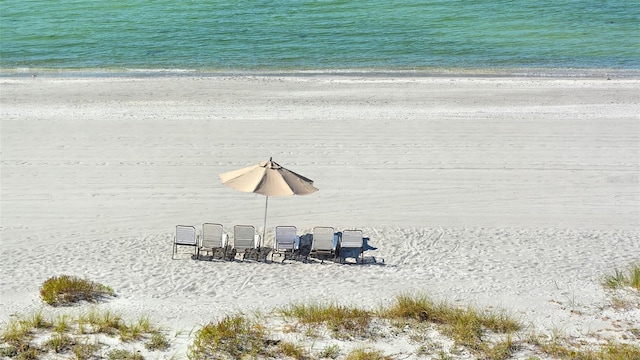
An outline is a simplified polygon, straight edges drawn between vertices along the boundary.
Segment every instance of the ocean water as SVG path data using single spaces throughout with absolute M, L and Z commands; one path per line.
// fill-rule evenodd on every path
M 636 0 L 385 0 L 262 0 L 244 1 L 182 0 L 133 0 L 125 1 L 79 0 L 56 1 L 0 0 L 0 67 L 3 73 L 49 70 L 209 72 L 246 71 L 417 71 L 557 72 L 574 72 L 578 69 L 605 69 L 622 73 L 640 71 L 640 1 Z

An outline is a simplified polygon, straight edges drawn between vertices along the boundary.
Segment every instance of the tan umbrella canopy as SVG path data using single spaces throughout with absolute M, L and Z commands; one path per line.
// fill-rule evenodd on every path
M 319 190 L 313 186 L 313 181 L 281 166 L 270 158 L 269 160 L 255 165 L 224 173 L 219 175 L 222 183 L 236 190 L 260 194 L 266 196 L 263 235 L 262 239 L 264 239 L 266 232 L 267 209 L 269 196 L 280 196 L 303 195 L 310 194 Z

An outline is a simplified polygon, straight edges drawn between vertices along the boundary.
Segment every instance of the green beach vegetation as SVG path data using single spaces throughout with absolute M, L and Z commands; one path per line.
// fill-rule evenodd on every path
M 118 315 L 108 311 L 100 311 L 93 309 L 74 318 L 68 315 L 59 315 L 54 318 L 46 318 L 41 310 L 30 316 L 13 318 L 2 330 L 0 337 L 0 356 L 21 359 L 36 359 L 48 354 L 71 354 L 77 359 L 90 359 L 95 358 L 95 354 L 107 348 L 106 342 L 100 340 L 105 337 L 115 339 L 124 344 L 132 344 L 136 343 L 150 351 L 158 350 L 163 351 L 169 348 L 170 344 L 167 336 L 160 328 L 152 325 L 147 317 L 142 317 L 136 321 L 127 323 Z M 121 349 L 110 349 L 117 354 L 108 358 L 127 359 L 134 359 L 131 357 L 122 357 Z
M 399 294 L 390 304 L 371 310 L 331 303 L 297 303 L 285 306 L 265 315 L 248 316 L 240 313 L 229 314 L 217 321 L 212 321 L 195 331 L 186 355 L 190 360 L 251 358 L 270 359 L 314 359 L 389 360 L 409 356 L 454 360 L 457 356 L 496 360 L 518 358 L 536 359 L 543 358 L 599 360 L 640 359 L 640 347 L 632 341 L 620 342 L 604 338 L 588 341 L 565 336 L 559 330 L 551 336 L 539 334 L 525 327 L 520 320 L 503 310 L 458 306 L 444 301 L 436 301 L 424 294 Z M 43 308 L 30 315 L 16 316 L 0 329 L 0 357 L 20 359 L 37 359 L 55 356 L 77 359 L 92 359 L 96 358 L 123 359 L 166 358 L 166 352 L 172 350 L 172 342 L 165 331 L 153 324 L 149 317 L 143 316 L 133 321 L 127 321 L 120 315 L 110 311 L 96 309 L 100 305 L 95 305 L 77 315 L 64 314 L 46 315 Z M 371 345 L 381 341 L 392 340 L 399 335 L 415 346 L 414 354 L 387 354 Z M 637 268 L 633 267 L 620 283 L 628 284 Z M 104 294 L 106 287 L 98 284 L 98 294 Z M 621 278 L 619 271 L 612 277 Z M 640 339 L 640 329 L 635 336 Z
M 640 264 L 634 264 L 629 267 L 626 271 L 617 269 L 615 269 L 613 274 L 605 275 L 602 281 L 603 287 L 610 289 L 619 289 L 627 287 L 640 291 Z
M 341 339 L 365 336 L 368 332 L 372 316 L 371 312 L 359 308 L 343 306 L 336 304 L 330 304 L 326 305 L 318 304 L 293 304 L 279 310 L 283 316 L 296 319 L 300 323 L 307 327 L 308 332 L 318 328 L 318 325 L 324 325 L 331 333 L 332 337 Z
M 40 290 L 40 294 L 43 301 L 52 306 L 61 306 L 70 305 L 82 301 L 95 302 L 105 297 L 114 295 L 113 290 L 107 286 L 88 280 L 79 278 L 74 276 L 63 275 L 50 278 L 44 282 Z
M 436 302 L 425 295 L 414 296 L 405 294 L 398 296 L 392 305 L 379 311 L 380 316 L 389 319 L 399 327 L 420 327 L 420 323 L 430 323 L 435 325 L 439 331 L 453 339 L 456 345 L 463 347 L 478 355 L 501 354 L 501 356 L 491 356 L 491 358 L 508 358 L 515 345 L 510 336 L 504 338 L 497 342 L 486 341 L 490 338 L 487 333 L 512 335 L 523 327 L 516 319 L 502 311 L 479 310 L 472 307 L 458 307 L 445 302 Z
M 266 328 L 257 322 L 248 318 L 238 314 L 239 315 L 228 316 L 217 322 L 208 324 L 197 331 L 195 339 L 189 350 L 189 358 L 192 359 L 236 358 L 249 357 L 254 358 L 260 355 L 264 356 L 270 354 L 267 350 L 269 343 L 267 336 Z

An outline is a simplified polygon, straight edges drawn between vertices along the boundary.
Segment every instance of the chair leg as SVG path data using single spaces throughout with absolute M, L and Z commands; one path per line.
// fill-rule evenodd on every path
M 285 250 L 285 251 L 282 256 L 283 257 L 282 262 L 283 263 L 287 260 L 287 256 L 289 260 L 294 259 L 294 251 L 292 250 Z

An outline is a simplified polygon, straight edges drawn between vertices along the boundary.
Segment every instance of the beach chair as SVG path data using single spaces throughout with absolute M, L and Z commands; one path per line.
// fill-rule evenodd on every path
M 362 234 L 362 230 L 344 230 L 340 239 L 339 247 L 340 261 L 341 263 L 345 263 L 345 258 L 353 258 L 358 262 L 363 263 L 364 240 Z
M 294 251 L 296 246 L 297 234 L 297 228 L 294 226 L 277 226 L 275 229 L 275 235 L 274 248 L 271 257 L 272 261 L 275 254 L 283 257 L 282 261 L 286 260 L 287 255 L 292 255 Z
M 175 259 L 175 257 L 178 253 L 178 246 L 184 246 L 193 247 L 195 256 L 198 257 L 198 246 L 196 234 L 196 230 L 194 226 L 177 225 L 174 240 L 173 246 L 172 259 Z
M 260 242 L 260 236 L 256 234 L 255 227 L 250 225 L 234 225 L 234 236 L 233 249 L 238 253 L 243 253 L 243 261 L 246 257 L 248 252 L 255 250 Z
M 212 223 L 204 223 L 202 226 L 202 232 L 199 237 L 198 256 L 199 259 L 202 252 L 211 253 L 212 259 L 215 255 L 216 251 L 222 252 L 222 258 L 225 259 L 225 251 L 227 239 L 227 234 L 224 233 L 222 224 Z
M 334 227 L 313 227 L 313 239 L 311 251 L 310 256 L 320 258 L 322 262 L 327 258 L 331 257 L 331 258 L 335 257 L 335 241 L 334 243 L 335 236 Z

